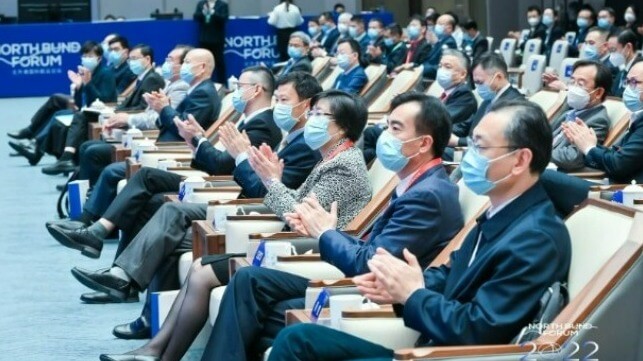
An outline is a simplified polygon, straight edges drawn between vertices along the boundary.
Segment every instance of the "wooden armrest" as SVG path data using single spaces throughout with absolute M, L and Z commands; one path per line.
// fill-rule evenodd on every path
M 244 267 L 246 267 L 251 266 L 251 265 L 246 258 L 247 257 L 231 257 L 229 260 L 229 270 L 230 280 L 238 270 Z
M 522 346 L 518 345 L 487 345 L 465 346 L 426 347 L 422 348 L 404 349 L 395 351 L 394 360 L 411 360 L 427 358 L 448 358 L 463 357 L 479 355 L 510 354 L 527 354 L 531 348 L 530 345 L 526 344 Z
M 347 318 L 359 319 L 380 318 L 398 318 L 393 309 L 392 305 L 381 305 L 379 309 L 356 310 L 352 310 L 342 311 L 342 317 Z
M 140 114 L 144 112 L 145 111 L 137 110 L 115 110 L 115 113 L 133 114 Z
M 286 310 L 285 319 L 287 326 L 302 323 L 311 323 L 311 310 L 294 309 L 296 310 Z M 330 308 L 323 308 L 320 314 L 319 318 L 330 318 Z
M 295 232 L 278 232 L 274 233 L 254 233 L 249 235 L 249 240 L 279 240 L 288 239 L 307 238 L 309 237 L 303 236 Z
M 114 108 L 119 104 L 116 102 L 106 102 L 108 103 L 104 103 L 104 105 L 107 107 Z
M 126 158 L 126 179 L 130 179 L 141 169 L 142 165 L 138 162 L 137 162 L 135 158 L 131 157 L 127 157 L 129 158 Z
M 577 177 L 582 178 L 592 178 L 601 179 L 605 177 L 606 173 L 602 171 L 590 171 L 584 172 L 580 171 L 582 172 L 573 172 L 567 173 L 568 175 Z
M 526 71 L 525 70 L 518 67 L 512 67 L 507 69 L 508 73 L 522 74 Z
M 178 195 L 179 194 L 165 194 L 164 197 L 164 201 L 166 202 L 177 203 L 181 203 L 181 200 L 179 200 Z
M 308 287 L 320 288 L 321 287 L 346 287 L 355 286 L 354 282 L 353 282 L 352 278 L 345 278 L 337 280 L 309 280 Z
M 463 152 L 467 151 L 468 147 L 464 146 L 457 146 L 453 148 L 455 149 L 453 150 L 458 151 L 463 151 Z
M 243 189 L 239 186 L 222 186 L 218 187 L 198 188 L 193 189 L 194 192 L 197 193 L 240 193 Z
M 235 205 L 256 204 L 263 204 L 263 199 L 258 198 L 256 199 L 249 198 L 247 199 L 243 199 L 221 200 L 213 200 L 208 202 L 209 207 L 210 206 L 225 205 Z
M 121 144 L 113 144 L 112 147 L 112 162 L 122 162 L 126 160 L 127 158 L 131 156 L 131 149 L 126 148 Z
M 320 254 L 316 253 L 318 254 L 304 254 L 300 255 L 282 256 L 278 256 L 277 258 L 279 262 L 320 262 L 321 258 Z M 271 240 L 274 241 L 276 240 Z
M 610 185 L 594 185 L 590 186 L 589 190 L 592 191 L 611 191 L 622 190 L 628 185 L 624 184 L 612 184 Z
M 212 182 L 221 181 L 234 181 L 234 177 L 230 175 L 221 175 L 217 176 L 211 176 L 205 177 L 205 180 L 208 181 Z
M 88 138 L 91 140 L 97 140 L 101 139 L 102 127 L 103 126 L 98 123 L 95 122 L 91 122 L 87 124 L 89 125 L 88 129 Z
M 228 222 L 233 221 L 279 221 L 283 220 L 279 217 L 275 215 L 267 214 L 262 214 L 258 215 L 229 215 L 226 217 Z
M 157 130 L 145 130 L 141 132 L 143 133 L 143 137 L 152 138 L 157 138 L 159 134 L 159 131 Z
M 209 221 L 202 220 L 192 222 L 193 238 L 193 243 L 192 247 L 193 251 L 193 259 L 197 259 L 206 255 L 215 254 L 220 254 L 225 252 L 225 233 L 216 232 Z
M 188 147 L 185 142 L 181 142 L 175 141 L 177 142 L 172 141 L 160 142 L 161 141 L 155 143 L 155 144 L 158 148 L 173 147 L 183 147 L 188 148 Z

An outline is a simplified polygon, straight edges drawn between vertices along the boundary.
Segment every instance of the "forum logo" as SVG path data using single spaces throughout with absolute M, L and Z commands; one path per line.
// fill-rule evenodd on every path
M 62 73 L 63 63 L 63 56 L 66 54 L 79 54 L 82 45 L 78 42 L 43 42 L 41 43 L 0 43 L 0 63 L 6 64 L 12 68 L 14 75 L 24 75 L 43 74 Z

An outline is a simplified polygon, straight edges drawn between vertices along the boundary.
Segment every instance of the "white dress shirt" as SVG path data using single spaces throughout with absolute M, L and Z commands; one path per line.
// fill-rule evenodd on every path
M 276 5 L 272 12 L 269 13 L 268 24 L 277 27 L 278 29 L 293 28 L 297 27 L 303 23 L 304 21 L 299 8 L 295 5 L 289 4 L 287 12 L 286 8 L 287 2 Z

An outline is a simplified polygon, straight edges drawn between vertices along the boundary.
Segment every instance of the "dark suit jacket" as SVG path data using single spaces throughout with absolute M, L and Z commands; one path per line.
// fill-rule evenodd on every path
M 457 49 L 457 44 L 454 38 L 450 35 L 445 37 L 444 37 L 434 44 L 432 49 L 427 58 L 424 62 L 423 77 L 431 79 L 435 79 L 439 62 L 442 56 L 442 52 L 444 47 L 452 49 Z
M 374 58 L 369 54 L 364 52 L 363 56 L 364 62 L 368 64 L 382 64 L 383 60 L 383 56 L 377 57 L 378 58 Z M 371 39 L 374 47 L 379 47 L 383 54 L 384 52 L 385 54 L 384 37 L 385 36 L 381 35 L 375 39 Z
M 284 67 L 280 74 L 281 75 L 285 75 L 291 72 L 297 71 L 301 71 L 309 74 L 312 73 L 312 64 L 308 57 L 305 56 L 295 61 L 291 58 Z
M 472 47 L 472 59 L 475 59 L 482 54 L 487 52 L 489 49 L 489 43 L 486 37 L 481 34 L 480 34 L 474 39 Z
M 525 41 L 521 44 L 520 49 L 524 51 L 524 47 L 527 41 L 533 39 L 538 38 L 542 39 L 543 49 L 545 45 L 545 40 L 547 33 L 547 28 L 541 21 L 535 28 L 531 29 Z
M 576 36 L 573 41 L 569 46 L 568 55 L 568 57 L 578 57 L 579 55 L 579 51 L 578 47 L 580 43 L 581 44 L 585 42 L 585 38 L 588 32 L 589 27 L 585 29 L 578 29 Z
M 555 23 L 551 28 L 546 29 L 546 36 L 544 41 L 545 53 L 547 57 L 549 57 L 554 43 L 558 40 L 562 39 L 565 35 L 565 31 Z
M 472 135 L 473 130 L 478 124 L 482 118 L 487 112 L 488 109 L 492 103 L 492 101 L 483 101 L 476 112 L 468 119 L 453 126 L 453 132 L 456 136 L 460 137 L 458 146 L 467 146 L 466 137 Z M 498 101 L 503 100 L 510 100 L 518 98 L 525 98 L 517 89 L 511 86 L 498 97 Z
M 619 78 L 620 69 L 612 64 L 613 63 L 609 60 L 609 56 L 610 55 L 606 56 L 604 60 L 600 60 L 604 65 L 608 67 L 612 76 L 612 88 L 608 90 L 608 95 L 614 95 L 613 92 L 615 90 L 615 85 Z
M 136 75 L 132 73 L 128 65 L 127 61 L 124 61 L 121 65 L 117 66 L 110 66 L 112 69 L 115 75 L 116 86 L 116 90 L 119 95 L 129 87 L 136 79 Z
M 552 151 L 551 160 L 558 168 L 566 170 L 576 170 L 584 167 L 584 154 L 563 135 L 561 126 L 565 121 L 570 110 L 560 115 L 552 124 L 554 142 Z M 599 144 L 603 143 L 609 131 L 610 120 L 605 107 L 602 104 L 585 110 L 577 111 L 575 116 L 572 115 L 573 118 L 577 117 L 583 120 L 586 125 L 594 130 Z
M 626 69 L 618 70 L 614 79 L 612 90 L 612 95 L 618 97 L 622 97 L 623 93 L 625 89 L 624 82 L 631 67 Z M 634 64 L 642 60 L 643 60 L 643 57 L 637 54 L 636 59 L 631 63 Z
M 432 45 L 427 42 L 426 39 L 421 39 L 417 46 L 417 47 L 410 60 L 410 61 L 416 65 L 420 65 L 424 63 L 424 62 L 428 57 L 432 49 Z
M 116 102 L 117 98 L 115 75 L 111 68 L 105 65 L 105 61 L 102 59 L 92 73 L 92 79 L 86 84 L 81 86 L 79 90 L 75 92 L 74 97 L 75 104 L 80 108 L 84 105 L 89 106 L 97 99 L 99 99 L 103 102 Z
M 399 198 L 394 191 L 389 205 L 377 219 L 372 227 L 368 240 L 364 241 L 337 230 L 325 231 L 320 238 L 320 253 L 323 260 L 339 268 L 346 276 L 350 277 L 369 272 L 367 261 L 371 259 L 378 247 L 382 247 L 395 256 L 401 258 L 403 249 L 408 248 L 418 259 L 421 266 L 426 267 L 463 226 L 463 220 L 458 198 L 458 187 L 450 181 L 443 166 L 437 166 L 425 173 L 404 193 Z
M 214 11 L 208 22 L 203 12 L 203 7 L 207 2 L 206 0 L 202 0 L 197 4 L 193 18 L 199 25 L 200 30 L 199 37 L 199 42 L 207 44 L 219 44 L 225 42 L 225 25 L 229 16 L 229 7 L 227 3 L 221 0 L 217 0 L 214 7 Z
M 444 104 L 450 116 L 452 125 L 454 125 L 465 121 L 473 114 L 477 111 L 478 105 L 471 89 L 467 83 L 462 83 L 454 88 L 450 95 L 445 99 Z
M 337 28 L 335 27 L 322 37 L 321 45 L 326 51 L 326 52 L 330 54 L 333 50 L 339 38 L 340 34 Z
M 245 131 L 248 136 L 252 146 L 258 147 L 263 143 L 265 143 L 274 149 L 280 142 L 282 138 L 281 131 L 274 122 L 271 108 L 258 114 L 249 121 L 244 123 L 238 130 Z M 234 170 L 235 166 L 235 159 L 226 151 L 221 151 L 217 149 L 209 142 L 204 142 L 198 149 L 192 162 L 191 167 L 201 170 L 211 175 L 230 175 Z
M 400 42 L 393 45 L 392 48 L 386 48 L 386 52 L 383 55 L 384 58 L 382 63 L 386 64 L 388 74 L 389 73 L 398 66 L 404 63 L 406 59 L 407 52 L 407 48 L 404 42 Z
M 344 72 L 339 75 L 336 80 L 332 88 L 334 89 L 346 91 L 346 92 L 355 94 L 359 94 L 364 87 L 368 82 L 368 78 L 364 70 L 364 68 L 358 65 L 358 66 L 350 70 L 348 73 Z
M 188 119 L 188 114 L 192 114 L 203 129 L 208 129 L 219 116 L 221 105 L 221 101 L 217 93 L 211 80 L 204 80 L 191 91 L 176 108 L 169 106 L 163 108 L 157 120 L 157 125 L 160 131 L 158 138 L 159 141 L 179 141 L 183 140 L 180 136 L 173 120 L 176 116 L 183 120 Z
M 284 185 L 290 189 L 298 189 L 308 176 L 316 164 L 321 160 L 321 156 L 318 151 L 314 151 L 306 144 L 302 132 L 291 142 L 286 145 L 278 154 L 279 158 L 283 160 L 284 164 L 284 169 L 281 180 Z M 234 170 L 233 175 L 235 180 L 242 188 L 242 195 L 248 198 L 264 198 L 267 192 L 261 180 L 254 171 L 247 160 L 240 163 Z
M 143 94 L 155 91 L 159 91 L 165 87 L 165 82 L 161 75 L 155 72 L 154 69 L 150 69 L 143 78 L 130 95 L 118 106 L 116 110 L 143 110 L 147 108 L 147 104 L 142 96 Z
M 360 46 L 362 55 L 363 54 L 366 54 L 367 49 L 370 44 L 372 40 L 365 31 L 363 34 L 363 36 L 358 42 Z
M 416 290 L 408 299 L 403 308 L 397 306 L 396 310 L 402 314 L 406 326 L 421 332 L 420 344 L 450 345 L 505 344 L 518 334 L 521 328 L 532 321 L 540 305 L 540 299 L 547 288 L 557 281 L 566 282 L 571 260 L 571 247 L 569 234 L 562 220 L 557 217 L 553 206 L 542 185 L 539 182 L 486 221 L 486 214 L 478 218 L 478 225 L 466 237 L 461 248 L 451 254 L 450 264 L 424 271 L 425 289 Z M 468 265 L 480 232 L 482 236 L 473 264 Z
M 589 151 L 585 158 L 585 164 L 590 167 L 599 169 L 606 172 L 607 176 L 615 183 L 628 184 L 634 179 L 639 183 L 643 183 L 643 115 L 639 114 L 638 118 L 634 121 L 625 135 L 618 145 L 608 148 L 601 146 L 597 146 Z

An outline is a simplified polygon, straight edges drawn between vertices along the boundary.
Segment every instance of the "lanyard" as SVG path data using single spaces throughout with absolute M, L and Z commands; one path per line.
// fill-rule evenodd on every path
M 327 158 L 322 160 L 320 164 L 330 161 L 342 152 L 352 147 L 353 147 L 354 143 L 353 141 L 348 140 L 335 148 L 328 156 Z
M 404 193 L 423 175 L 431 169 L 441 164 L 442 164 L 442 158 L 438 157 L 423 165 L 417 170 L 415 172 L 409 183 L 403 193 Z

